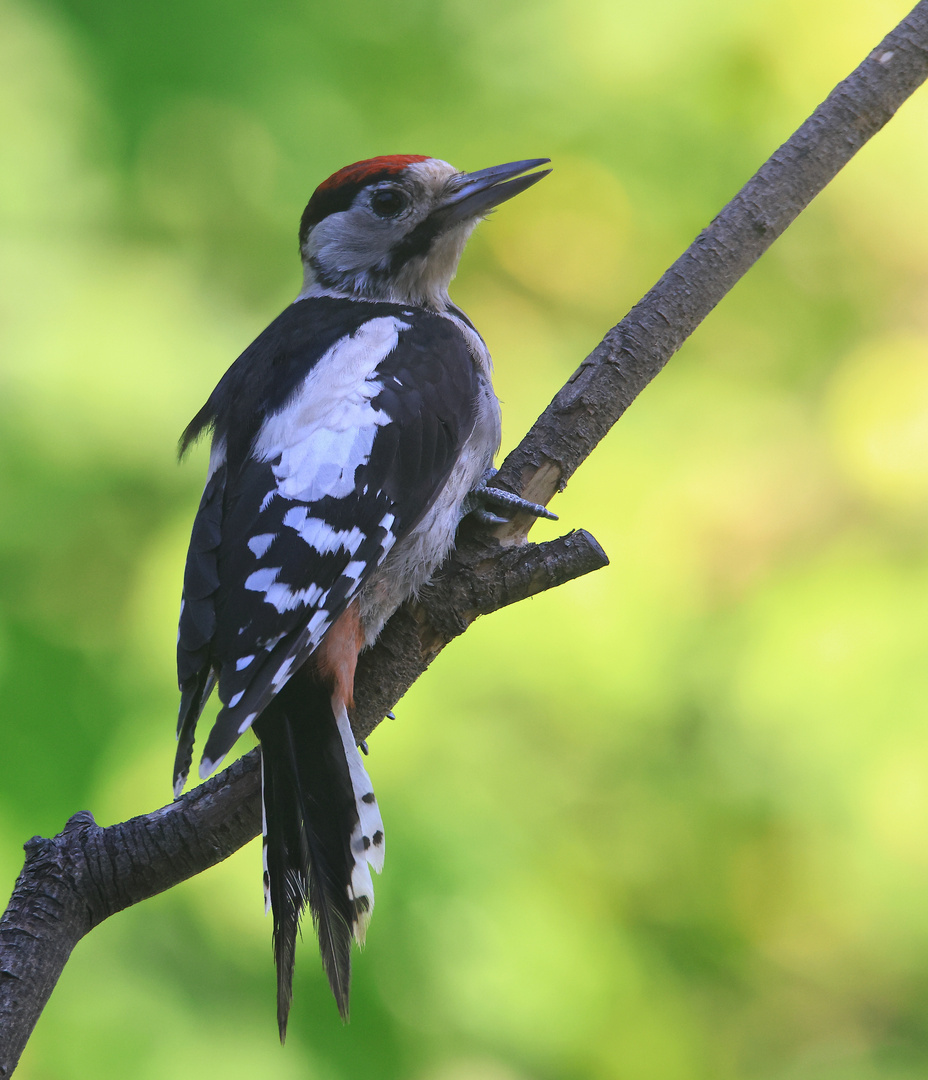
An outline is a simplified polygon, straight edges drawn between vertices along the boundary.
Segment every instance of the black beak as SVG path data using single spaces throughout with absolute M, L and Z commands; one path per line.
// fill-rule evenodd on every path
M 503 202 L 522 192 L 550 173 L 550 169 L 523 175 L 519 175 L 549 162 L 547 158 L 511 162 L 457 177 L 455 190 L 445 201 L 440 211 L 446 225 L 451 225 L 481 216 Z

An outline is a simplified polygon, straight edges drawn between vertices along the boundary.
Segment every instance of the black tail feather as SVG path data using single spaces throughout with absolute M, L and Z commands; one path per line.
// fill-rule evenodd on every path
M 318 934 L 323 964 L 342 1019 L 349 1019 L 350 954 L 356 906 L 349 893 L 353 864 L 350 842 L 358 817 L 350 773 L 327 688 L 314 683 L 304 668 L 292 677 L 253 725 L 262 747 L 265 830 L 266 888 L 269 892 L 274 928 L 274 947 L 278 978 L 278 1023 L 282 1042 L 285 1037 L 291 1000 L 296 941 L 300 919 L 307 902 Z
M 179 797 L 187 779 L 192 759 L 195 732 L 198 720 L 206 701 L 209 697 L 215 683 L 215 673 L 207 667 L 201 670 L 183 685 L 179 716 L 177 736 L 178 740 L 174 768 L 174 790 L 175 798 Z

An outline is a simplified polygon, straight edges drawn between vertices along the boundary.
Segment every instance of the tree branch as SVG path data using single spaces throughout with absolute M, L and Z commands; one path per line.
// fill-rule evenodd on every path
M 534 501 L 545 503 L 560 489 L 634 399 L 724 295 L 928 75 L 928 0 L 923 0 L 768 161 L 647 294 L 583 362 L 502 467 L 497 481 Z M 75 943 L 110 914 L 166 889 L 224 859 L 259 832 L 258 756 L 255 750 L 216 777 L 161 810 L 103 829 L 87 814 L 77 814 L 54 840 L 35 838 L 26 845 L 26 862 L 0 926 L 0 1077 L 9 1077 Z M 524 544 L 532 520 L 519 518 L 488 536 L 466 523 L 455 551 L 421 599 L 397 612 L 359 666 L 354 729 L 359 738 L 365 738 L 444 646 L 477 617 L 606 565 L 606 557 L 593 538 L 581 531 L 541 545 Z
M 545 503 L 559 490 L 638 395 L 716 305 L 854 155 L 886 123 L 928 76 L 928 4 L 921 2 L 826 99 L 784 145 L 777 150 L 641 300 L 584 361 L 504 463 L 496 480 L 532 501 Z M 532 522 L 521 517 L 502 537 L 513 540 L 526 533 Z

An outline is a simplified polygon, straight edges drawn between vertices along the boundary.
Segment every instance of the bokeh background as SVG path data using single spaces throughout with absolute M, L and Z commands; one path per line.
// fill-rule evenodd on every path
M 356 963 L 351 1025 L 339 1023 L 311 939 L 302 945 L 288 1046 L 277 1046 L 271 952 L 255 844 L 200 878 L 111 920 L 78 946 L 23 1058 L 22 1080 L 197 1077 L 349 1080 L 908 1080 L 928 1073 L 928 95 L 923 90 L 862 153 L 710 317 L 556 501 L 563 528 L 588 527 L 611 555 L 611 568 L 483 621 L 452 646 L 373 737 L 369 765 L 387 822 L 389 851 L 367 947 Z M 296 223 L 312 187 L 344 163 L 385 152 L 429 153 L 471 169 L 523 157 L 551 155 L 556 172 L 483 225 L 469 247 L 454 291 L 493 349 L 510 447 L 570 372 L 780 142 L 909 8 L 905 0 L 342 0 L 221 0 L 0 0 L 0 762 L 0 876 L 11 889 L 28 836 L 53 834 L 79 809 L 108 824 L 166 803 L 173 755 L 175 622 L 185 544 L 203 478 L 203 448 L 178 468 L 174 442 L 228 364 L 298 290 Z

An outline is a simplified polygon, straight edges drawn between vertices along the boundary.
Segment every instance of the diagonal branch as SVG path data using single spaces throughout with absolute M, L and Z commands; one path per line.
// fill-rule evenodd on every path
M 923 0 L 766 163 L 648 293 L 583 362 L 502 467 L 498 480 L 531 500 L 545 503 L 559 490 L 636 397 L 711 310 L 821 190 L 928 76 L 928 0 Z M 224 859 L 259 832 L 257 752 L 252 752 L 215 778 L 160 811 L 103 829 L 87 814 L 77 814 L 54 840 L 35 838 L 26 845 L 26 863 L 0 925 L 0 1078 L 10 1075 L 75 943 L 110 914 L 166 889 Z M 581 531 L 539 546 L 522 543 L 532 522 L 522 518 L 486 537 L 469 526 L 463 528 L 458 547 L 420 601 L 398 611 L 359 667 L 354 728 L 364 738 L 446 644 L 477 617 L 606 565 L 606 557 L 593 538 Z
M 778 149 L 619 324 L 613 328 L 567 382 L 515 450 L 507 458 L 495 482 L 508 485 L 532 501 L 545 503 L 560 489 L 639 394 L 715 306 L 834 177 L 928 77 L 928 5 L 923 0 L 826 99 L 784 145 Z M 526 533 L 531 523 L 523 518 L 507 534 L 510 540 Z

